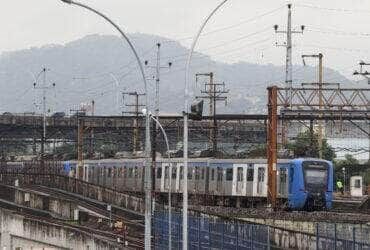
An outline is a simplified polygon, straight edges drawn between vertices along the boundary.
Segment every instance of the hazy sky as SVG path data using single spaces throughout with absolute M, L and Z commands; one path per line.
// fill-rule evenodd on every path
M 334 68 L 349 76 L 353 70 L 357 68 L 357 62 L 361 59 L 365 60 L 369 59 L 370 29 L 370 0 L 316 0 L 306 1 L 293 1 L 293 27 L 298 28 L 302 24 L 306 25 L 307 29 L 303 35 L 294 35 L 294 64 L 301 64 L 300 55 L 304 53 L 324 53 L 325 66 Z M 230 63 L 241 61 L 264 64 L 271 63 L 280 65 L 285 63 L 285 48 L 274 46 L 275 42 L 284 42 L 285 36 L 274 34 L 272 26 L 277 23 L 284 29 L 286 25 L 287 15 L 286 1 L 280 0 L 229 0 L 222 10 L 216 15 L 206 28 L 205 32 L 217 31 L 202 37 L 197 50 L 210 55 L 217 60 Z M 21 49 L 53 43 L 62 44 L 93 33 L 108 34 L 117 34 L 110 25 L 97 16 L 80 8 L 66 5 L 59 0 L 10 0 L 2 3 L 0 14 L 0 52 Z M 220 1 L 210 0 L 80 0 L 105 13 L 130 33 L 137 32 L 159 35 L 178 40 L 185 46 L 189 46 L 190 40 L 185 38 L 194 35 L 203 19 Z M 314 60 L 310 64 L 315 65 Z

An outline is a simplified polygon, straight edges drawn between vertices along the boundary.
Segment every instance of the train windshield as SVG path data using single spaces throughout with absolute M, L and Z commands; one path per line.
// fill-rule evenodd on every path
M 306 161 L 308 162 L 303 162 L 303 166 L 305 183 L 306 190 L 315 192 L 326 191 L 327 187 L 328 171 L 328 164 L 325 162 Z

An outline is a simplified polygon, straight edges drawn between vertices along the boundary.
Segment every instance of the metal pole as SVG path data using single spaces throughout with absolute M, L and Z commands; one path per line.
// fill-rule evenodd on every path
M 319 53 L 318 58 L 319 56 L 319 110 L 321 111 L 323 107 L 323 96 L 322 92 L 323 80 L 323 54 Z M 323 137 L 323 123 L 322 119 L 319 119 L 319 127 L 318 136 L 319 142 L 318 140 L 319 154 L 319 158 L 323 159 L 323 141 L 322 143 Z M 322 116 L 322 114 L 320 111 L 320 116 Z
M 155 115 L 158 119 L 159 113 L 159 93 L 160 75 L 160 48 L 161 44 L 159 43 L 157 43 L 157 50 L 156 67 L 156 87 L 155 92 L 156 90 L 155 109 Z
M 151 211 L 152 207 L 151 200 L 151 187 L 152 183 L 151 176 L 151 164 L 150 154 L 151 150 L 150 139 L 150 117 L 147 111 L 146 118 L 146 127 L 145 154 L 146 158 L 145 167 L 144 186 L 145 192 L 145 235 L 144 239 L 145 243 L 145 249 L 151 249 Z M 60 0 L 66 3 L 76 5 L 86 9 L 98 15 L 104 19 L 112 25 L 122 36 L 126 41 L 134 54 L 138 64 L 143 80 L 145 91 L 146 96 L 145 101 L 146 110 L 149 111 L 147 85 L 145 73 L 140 59 L 133 45 L 129 39 L 119 26 L 106 16 L 100 12 L 88 6 L 81 3 L 70 0 Z
M 169 249 L 172 249 L 172 229 L 171 231 L 172 225 L 172 201 L 171 197 L 172 177 L 172 165 L 170 161 L 170 152 L 169 154 L 170 149 L 167 135 L 163 127 L 160 123 L 159 120 L 151 115 L 150 114 L 151 119 L 153 119 L 156 123 L 159 128 L 160 128 L 165 140 L 166 145 L 167 149 L 167 153 L 169 162 L 169 181 L 168 200 L 168 217 L 169 237 Z
M 286 60 L 286 82 L 287 86 L 289 89 L 288 97 L 289 103 L 291 106 L 292 82 L 292 36 L 291 17 L 291 4 L 288 4 L 288 12 L 287 29 L 287 33 Z
M 116 108 L 117 114 L 120 114 L 119 103 L 119 94 L 120 96 L 119 87 L 119 82 L 118 80 L 113 73 L 110 73 L 110 75 L 114 81 L 115 85 L 114 85 L 116 88 Z
M 334 223 L 334 250 L 338 249 L 337 248 L 337 225 L 338 224 Z
M 44 68 L 43 71 L 44 75 L 43 76 L 43 105 L 43 129 L 41 145 L 41 165 L 42 171 L 46 170 L 44 168 L 45 150 L 46 132 L 46 68 Z
M 273 86 L 268 88 L 268 146 L 267 150 L 268 168 L 268 198 L 273 208 L 276 208 L 277 204 L 276 178 L 276 174 L 277 168 L 276 169 L 277 159 L 277 101 L 277 87 Z
M 194 50 L 196 44 L 205 26 L 209 20 L 217 11 L 221 6 L 225 4 L 228 0 L 223 0 L 223 1 L 216 6 L 216 7 L 203 22 L 194 39 L 191 47 L 188 54 L 185 73 L 185 80 L 184 85 L 185 89 L 184 94 L 184 110 L 183 114 L 184 118 L 184 132 L 183 155 L 184 159 L 183 184 L 183 250 L 188 250 L 188 234 L 187 230 L 188 226 L 188 192 L 187 188 L 188 158 L 188 97 L 189 99 L 188 83 L 190 64 Z
M 316 250 L 319 250 L 319 225 L 320 224 L 316 223 Z

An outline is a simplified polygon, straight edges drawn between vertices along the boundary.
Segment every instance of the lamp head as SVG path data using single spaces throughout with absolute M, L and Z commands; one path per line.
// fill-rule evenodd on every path
M 301 25 L 301 31 L 303 32 L 305 28 L 305 25 Z
M 353 73 L 353 75 L 358 75 L 359 73 L 356 69 Z
M 60 0 L 63 2 L 68 4 L 72 4 L 74 2 L 71 0 Z
M 273 26 L 275 31 L 277 31 L 279 26 L 276 24 Z

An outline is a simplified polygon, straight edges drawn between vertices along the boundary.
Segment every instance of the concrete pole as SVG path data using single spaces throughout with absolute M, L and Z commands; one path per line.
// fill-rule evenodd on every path
M 322 115 L 321 111 L 323 108 L 323 95 L 322 91 L 323 83 L 323 54 L 319 53 L 318 55 L 319 59 L 319 102 L 320 118 Z M 322 119 L 319 119 L 319 127 L 318 136 L 319 158 L 322 159 L 323 157 L 323 123 Z
M 188 166 L 188 100 L 189 96 L 188 83 L 190 64 L 194 50 L 196 44 L 205 26 L 209 20 L 217 11 L 221 6 L 225 4 L 228 0 L 224 0 L 217 5 L 215 9 L 211 12 L 203 22 L 194 39 L 191 47 L 188 54 L 185 73 L 185 80 L 184 85 L 185 89 L 184 93 L 184 110 L 183 115 L 184 123 L 183 154 L 184 160 L 183 183 L 183 244 L 182 249 L 187 250 L 188 248 L 188 191 L 187 184 L 188 178 L 187 180 Z

